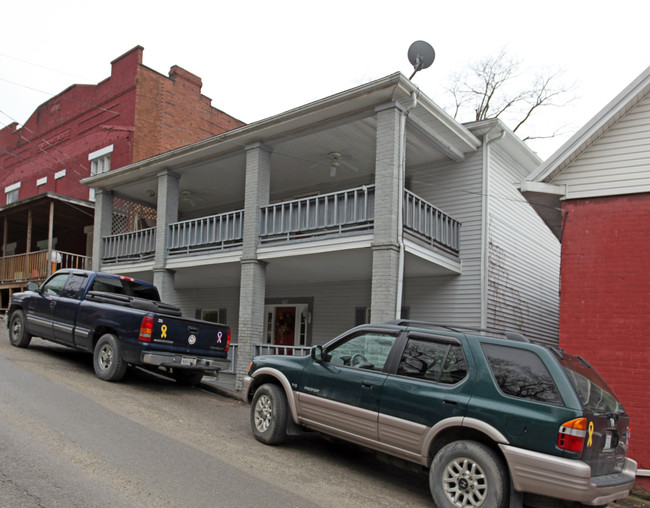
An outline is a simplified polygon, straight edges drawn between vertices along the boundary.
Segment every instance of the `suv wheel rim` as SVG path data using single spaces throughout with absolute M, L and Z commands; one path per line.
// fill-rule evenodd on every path
M 269 396 L 263 393 L 259 398 L 256 404 L 254 420 L 256 428 L 260 433 L 264 433 L 270 426 L 272 418 L 272 402 Z
M 482 506 L 486 498 L 488 490 L 487 479 L 480 465 L 471 459 L 467 458 L 456 458 L 449 462 L 443 472 L 442 483 L 444 492 L 449 501 L 455 506 L 460 507 L 477 507 Z

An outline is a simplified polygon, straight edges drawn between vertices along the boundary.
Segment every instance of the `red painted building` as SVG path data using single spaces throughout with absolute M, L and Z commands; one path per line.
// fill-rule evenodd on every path
M 83 235 L 92 236 L 93 192 L 79 182 L 83 178 L 133 163 L 241 126 L 242 122 L 213 107 L 210 99 L 201 93 L 201 78 L 177 66 L 172 66 L 167 77 L 143 65 L 143 47 L 137 46 L 112 62 L 111 76 L 95 85 L 73 85 L 38 107 L 21 128 L 15 123 L 0 130 L 0 233 L 2 252 L 0 259 L 0 284 L 3 308 L 9 292 L 25 286 L 28 280 L 41 280 L 58 265 L 85 266 L 93 243 Z
M 650 68 L 648 68 L 523 183 L 522 191 L 562 242 L 561 258 L 560 344 L 564 349 L 580 355 L 597 368 L 621 400 L 631 419 L 631 441 L 628 455 L 639 463 L 638 484 L 646 490 L 650 489 L 650 423 L 647 417 L 650 406 L 650 236 Z

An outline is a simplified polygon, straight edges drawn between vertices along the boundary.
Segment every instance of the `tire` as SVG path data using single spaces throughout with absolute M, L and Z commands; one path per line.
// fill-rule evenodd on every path
M 204 374 L 203 371 L 198 370 L 177 369 L 172 370 L 172 376 L 178 384 L 185 386 L 197 386 L 202 379 Z
M 464 507 L 503 508 L 507 507 L 509 494 L 509 480 L 506 467 L 499 455 L 486 445 L 473 441 L 455 441 L 444 446 L 434 457 L 429 474 L 429 482 L 431 493 L 436 504 L 440 508 L 460 508 Z
M 121 348 L 117 337 L 112 334 L 108 333 L 101 336 L 95 346 L 93 356 L 93 366 L 97 377 L 103 380 L 113 382 L 120 381 L 125 375 L 128 366 L 121 356 Z
M 286 433 L 288 413 L 286 396 L 280 387 L 274 384 L 264 384 L 257 389 L 252 401 L 250 419 L 252 430 L 256 439 L 261 442 L 270 445 L 279 444 L 285 441 L 287 436 L 287 431 Z
M 26 321 L 24 313 L 22 310 L 16 310 L 11 314 L 9 324 L 9 336 L 10 342 L 14 347 L 26 348 L 30 343 L 32 336 L 27 332 L 26 325 Z

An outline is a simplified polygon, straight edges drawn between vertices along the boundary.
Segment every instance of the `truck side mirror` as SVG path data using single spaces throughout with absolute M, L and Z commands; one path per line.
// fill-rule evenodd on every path
M 27 290 L 30 291 L 37 292 L 39 288 L 39 285 L 35 282 L 32 281 L 27 284 Z
M 311 348 L 311 356 L 313 360 L 319 363 L 323 363 L 323 349 L 321 345 L 317 345 Z

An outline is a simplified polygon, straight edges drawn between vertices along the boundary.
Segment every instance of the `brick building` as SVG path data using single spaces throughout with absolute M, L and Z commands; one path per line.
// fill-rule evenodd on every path
M 646 416 L 650 406 L 650 303 L 650 272 L 647 259 L 650 248 L 650 68 L 648 68 L 523 183 L 522 191 L 561 241 L 560 345 L 570 352 L 579 354 L 596 367 L 617 394 L 631 418 L 632 437 L 629 455 L 639 463 L 639 481 L 647 490 L 650 486 L 650 443 L 646 438 L 650 433 L 650 422 Z
M 92 241 L 79 241 L 79 230 L 92 234 L 94 192 L 80 183 L 81 179 L 123 166 L 238 127 L 243 123 L 213 107 L 210 99 L 201 93 L 201 78 L 175 65 L 171 68 L 168 77 L 143 65 L 143 47 L 137 46 L 112 62 L 111 76 L 95 85 L 73 85 L 38 107 L 21 128 L 14 122 L 0 131 L 0 227 L 2 242 L 2 256 L 0 270 L 0 287 L 5 290 L 23 287 L 28 280 L 42 278 L 51 271 L 51 262 L 69 258 L 60 253 L 73 254 L 75 264 L 84 263 Z M 76 230 L 74 243 L 66 242 L 68 228 Z M 82 200 L 83 204 L 74 206 L 71 200 Z M 151 223 L 156 217 L 149 217 L 141 223 Z

